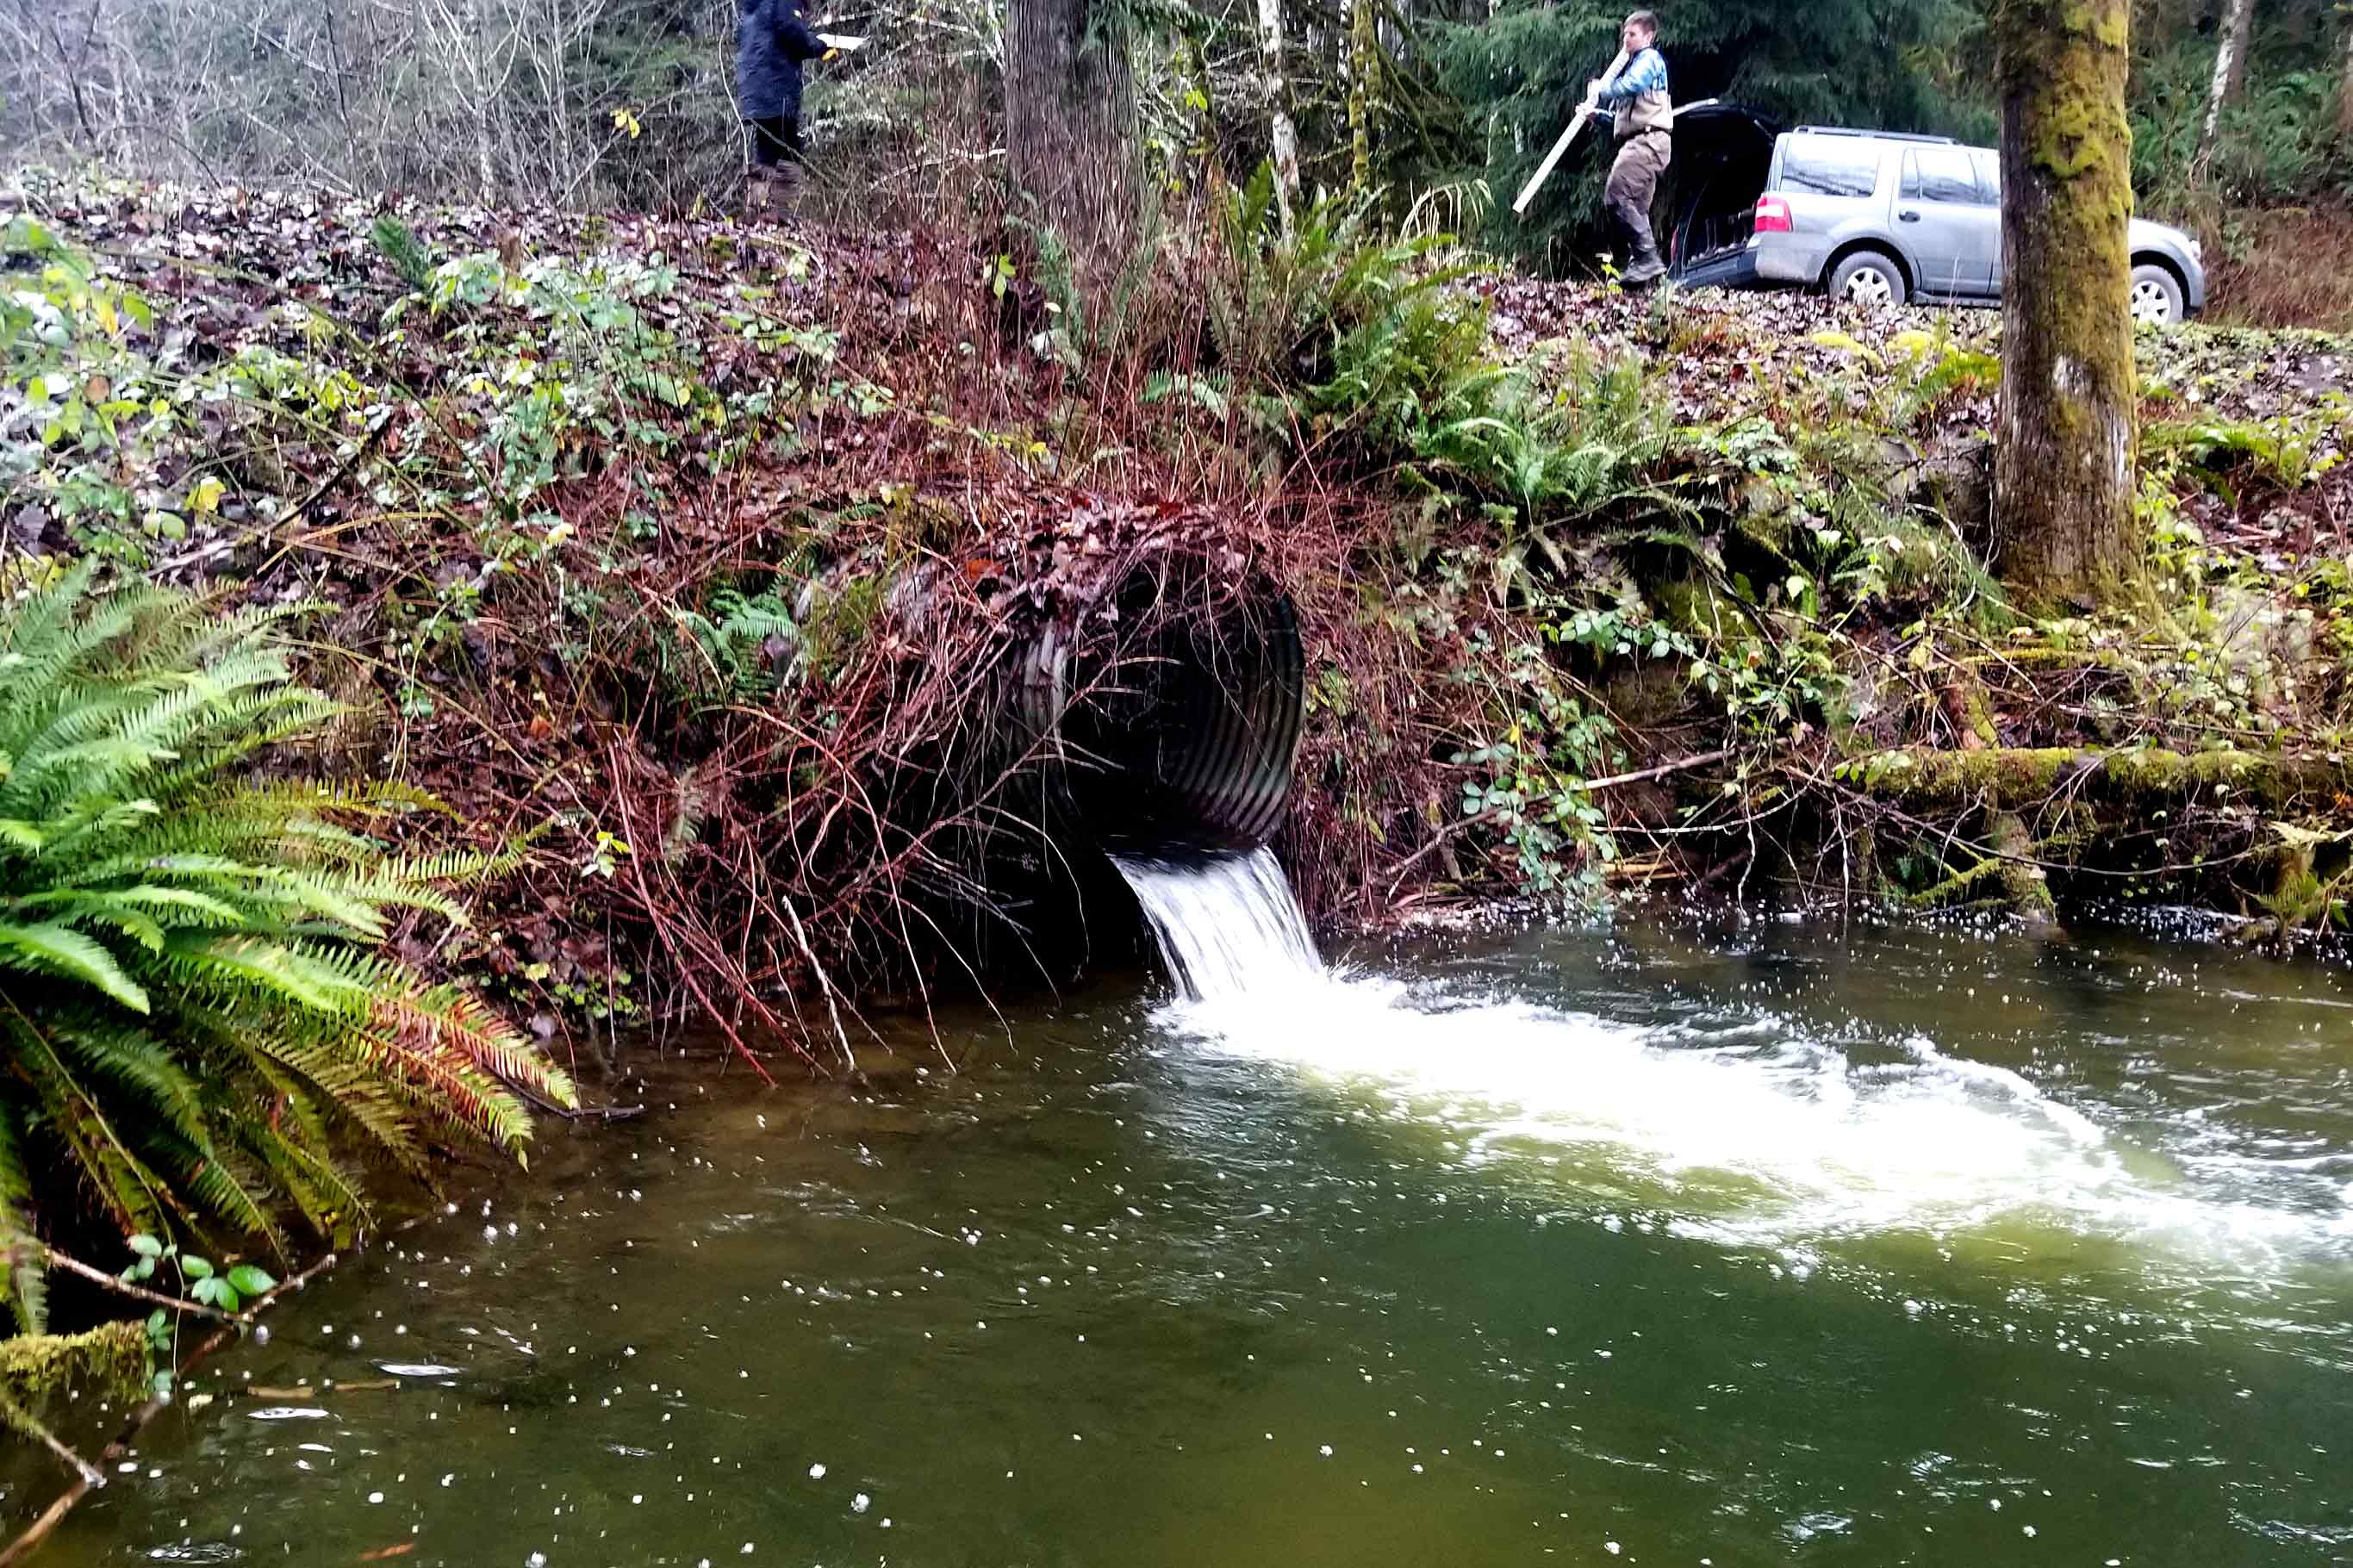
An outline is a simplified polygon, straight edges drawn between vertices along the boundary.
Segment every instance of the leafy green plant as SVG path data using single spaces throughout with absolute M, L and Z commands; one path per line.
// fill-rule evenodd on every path
M 361 438 L 382 411 L 382 389 L 367 387 L 348 371 L 248 341 L 219 359 L 200 353 L 187 334 L 161 331 L 153 302 L 34 218 L 22 213 L 0 226 L 0 252 L 11 264 L 0 279 L 0 380 L 22 395 L 0 401 L 0 507 L 15 517 L 50 515 L 65 523 L 78 549 L 142 565 L 154 542 L 183 539 L 194 523 L 217 524 L 227 516 L 273 515 L 292 479 L 281 458 L 297 452 L 327 452 Z
M 0 373 L 24 395 L 0 414 L 0 499 L 11 508 L 42 506 L 77 525 L 168 533 L 171 508 L 143 505 L 122 475 L 145 465 L 174 420 L 174 405 L 155 384 L 159 367 L 133 336 L 152 325 L 154 314 L 142 296 L 104 278 L 86 255 L 64 245 L 40 221 L 21 213 L 0 228 L 0 253 L 26 260 L 0 279 Z
M 1653 395 L 1640 363 L 1630 358 L 1603 361 L 1578 348 L 1559 366 L 1493 368 L 1469 374 L 1452 386 L 1413 436 L 1419 472 L 1430 483 L 1462 488 L 1492 505 L 1504 533 L 1491 561 L 1497 595 L 1528 591 L 1531 573 L 1541 561 L 1560 574 L 1569 567 L 1558 533 L 1600 517 L 1637 524 L 1692 516 L 1694 509 L 1658 475 L 1674 436 L 1664 400 Z
M 412 291 L 422 293 L 429 287 L 436 264 L 428 247 L 410 226 L 388 212 L 378 216 L 370 227 L 370 241 Z
M 679 633 L 677 651 L 663 650 L 664 669 L 686 693 L 723 704 L 762 695 L 775 689 L 800 645 L 800 631 L 784 601 L 773 589 L 751 595 L 729 586 L 714 593 L 704 611 L 676 607 L 670 612 Z
M 2170 455 L 2216 491 L 2233 500 L 2247 477 L 2276 489 L 2296 490 L 2320 478 L 2344 459 L 2341 444 L 2346 433 L 2347 411 L 2340 405 L 2320 409 L 2306 417 L 2285 413 L 2263 421 L 2208 420 L 2151 423 L 2143 439 L 2152 463 Z
M 1337 335 L 1324 378 L 1308 387 L 1302 401 L 1321 428 L 1345 428 L 1377 453 L 1415 447 L 1440 403 L 1463 381 L 1479 375 L 1486 329 L 1484 309 L 1427 289 L 1418 279 L 1388 305 Z
M 1604 868 L 1616 858 L 1616 846 L 1584 782 L 1611 763 L 1614 727 L 1605 714 L 1590 710 L 1537 644 L 1511 648 L 1494 692 L 1505 706 L 1503 726 L 1493 738 L 1455 755 L 1455 763 L 1473 771 L 1462 783 L 1459 806 L 1462 822 L 1490 822 L 1514 853 L 1514 877 L 1524 890 L 1544 902 L 1562 906 L 1599 898 Z
M 160 1262 L 172 1265 L 188 1299 L 224 1312 L 237 1313 L 247 1298 L 258 1298 L 276 1287 L 275 1278 L 255 1265 L 242 1264 L 217 1270 L 209 1259 L 185 1251 L 142 1231 L 126 1238 L 134 1260 L 121 1272 L 124 1282 L 142 1282 L 153 1279 Z
M 336 711 L 325 697 L 293 682 L 264 613 L 221 614 L 180 594 L 148 586 L 94 595 L 85 564 L 0 609 L 0 1235 L 14 1265 L 8 1298 L 20 1326 L 41 1327 L 46 1228 L 88 1204 L 129 1232 L 255 1238 L 280 1247 L 290 1219 L 329 1236 L 348 1235 L 366 1211 L 351 1153 L 364 1151 L 421 1176 L 427 1136 L 467 1135 L 521 1158 L 531 1130 L 525 1099 L 569 1106 L 573 1085 L 511 1027 L 461 990 L 430 984 L 377 950 L 404 910 L 464 922 L 446 884 L 485 868 L 484 858 L 403 858 L 353 826 L 434 803 L 400 786 L 245 780 L 246 764 L 318 729 Z
M 1327 407 L 1340 403 L 1348 379 L 1365 380 L 1367 364 L 1387 350 L 1394 360 L 1398 336 L 1450 336 L 1445 319 L 1430 313 L 1412 321 L 1399 312 L 1419 300 L 1436 311 L 1435 292 L 1459 274 L 1434 265 L 1431 257 L 1447 242 L 1442 235 L 1393 240 L 1380 235 L 1374 205 L 1322 193 L 1285 225 L 1276 195 L 1272 165 L 1268 162 L 1243 186 L 1227 191 L 1216 212 L 1216 256 L 1205 277 L 1208 326 L 1221 365 L 1237 384 L 1273 391 L 1320 386 L 1341 378 L 1342 389 L 1321 399 Z M 1474 346 L 1483 332 L 1473 329 L 1467 339 Z M 1356 402 L 1377 402 L 1378 397 L 1358 395 Z M 1354 334 L 1353 352 L 1343 350 Z

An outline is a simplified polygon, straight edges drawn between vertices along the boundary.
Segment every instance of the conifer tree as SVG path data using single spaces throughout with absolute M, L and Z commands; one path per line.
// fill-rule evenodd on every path
M 1134 197 L 1134 75 L 1128 53 L 1124 8 L 1098 0 L 1008 0 L 1005 38 L 1008 165 L 1018 187 L 1037 202 L 1042 220 L 1055 227 L 1074 255 L 1088 259 L 1116 249 L 1133 215 L 1128 210 Z
M 1946 77 L 1966 81 L 1969 72 L 1953 66 L 1957 48 L 1978 26 L 1972 0 L 1892 0 L 1885 5 L 1835 0 L 1795 7 L 1772 0 L 1679 0 L 1657 8 L 1676 102 L 1722 96 L 1788 123 L 1814 122 L 1990 137 L 1981 111 L 1946 90 Z M 1582 98 L 1585 83 L 1612 58 L 1627 5 L 1610 0 L 1577 0 L 1572 4 L 1521 4 L 1482 24 L 1432 26 L 1431 43 L 1443 89 L 1460 100 L 1472 137 L 1462 160 L 1495 191 L 1516 191 L 1536 166 Z M 1560 260 L 1602 242 L 1598 169 L 1607 161 L 1606 138 L 1597 137 L 1552 178 L 1536 207 L 1500 236 L 1523 255 Z

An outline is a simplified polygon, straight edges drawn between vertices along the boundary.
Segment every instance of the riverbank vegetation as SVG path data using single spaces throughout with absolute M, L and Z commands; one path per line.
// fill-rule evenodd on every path
M 1004 864 L 1032 756 L 991 732 L 1026 637 L 1084 614 L 1138 560 L 1251 561 L 1302 605 L 1314 665 L 1290 856 L 1311 907 L 1327 920 L 1374 922 L 1429 900 L 1508 890 L 1567 903 L 1651 879 L 1905 900 L 2190 898 L 2295 928 L 2326 920 L 2342 843 L 2325 784 L 2346 700 L 2337 344 L 2318 336 L 2193 329 L 2135 341 L 2143 447 L 2133 520 L 2153 581 L 2128 603 L 2024 605 L 1999 583 L 1990 458 L 2000 331 L 1985 315 L 1870 317 L 1797 297 L 1653 297 L 1526 279 L 1434 238 L 1389 239 L 1366 207 L 1303 200 L 1287 228 L 1265 171 L 1196 239 L 1159 244 L 1116 310 L 955 237 L 587 216 L 491 218 L 454 209 L 132 186 L 26 188 L 14 241 L 52 322 L 12 416 L 30 434 L 12 513 L 20 548 L 102 560 L 253 603 L 320 605 L 301 639 L 311 679 L 357 706 L 343 745 L 455 807 L 424 841 L 452 854 L 525 841 L 481 924 L 444 955 L 509 1004 L 585 1044 L 618 1018 L 693 1005 L 811 1056 L 839 1054 L 849 1001 L 992 965 L 1062 974 L 1052 877 L 1028 886 Z
M 372 97 L 353 41 L 279 17 L 265 52 L 154 116 L 135 47 L 43 74 L 67 37 L 13 37 L 24 139 L 123 163 L 300 174 L 275 186 L 157 182 L 83 161 L 19 170 L 0 193 L 0 1205 L 19 1327 L 42 1331 L 45 1269 L 175 1312 L 234 1313 L 279 1258 L 365 1230 L 372 1194 L 432 1180 L 441 1152 L 473 1144 L 520 1156 L 533 1110 L 564 1110 L 623 1029 L 710 1019 L 752 1074 L 849 1068 L 874 1000 L 1067 981 L 1135 933 L 1044 805 L 1069 757 L 1040 706 L 1086 704 L 1185 616 L 1210 624 L 1287 596 L 1304 633 L 1306 722 L 1281 852 L 1310 911 L 1345 928 L 1504 899 L 1580 912 L 1650 890 L 2000 911 L 2044 926 L 2116 902 L 2199 902 L 2279 944 L 2343 924 L 2353 870 L 2353 543 L 2346 531 L 2344 342 L 2317 332 L 2209 325 L 2133 335 L 2116 237 L 2132 194 L 2170 188 L 2119 144 L 2133 93 L 2121 7 L 2073 14 L 2064 70 L 2019 68 L 2046 6 L 1920 16 L 1817 39 L 1885 68 L 1824 100 L 1754 16 L 1692 17 L 1687 69 L 1804 114 L 1963 123 L 1970 90 L 1930 47 L 2008 47 L 2002 87 L 2018 266 L 2007 314 L 1880 314 L 1793 295 L 1641 295 L 1527 269 L 1582 269 L 1594 241 L 1573 199 L 1523 231 L 1492 209 L 1547 139 L 1506 135 L 1505 100 L 1558 110 L 1608 31 L 1599 12 L 1293 14 L 1268 0 L 1250 16 L 1025 8 L 1043 44 L 887 12 L 816 120 L 830 163 L 790 223 L 732 216 L 739 170 L 706 69 L 713 17 L 614 64 L 649 14 L 590 8 L 575 30 L 430 35 L 430 89 Z M 2182 201 L 2208 200 L 2238 138 L 2273 135 L 2218 81 Z M 221 20 L 187 6 L 91 20 L 90 36 L 170 37 Z M 0 1413 L 30 1431 L 55 1375 L 28 1372 Z M 130 157 L 126 127 L 170 122 L 179 151 Z M 1005 110 L 1084 102 L 1050 125 Z M 127 1365 L 121 1334 L 76 1352 Z
M 249 776 L 248 764 L 321 730 L 336 708 L 293 679 L 266 605 L 224 613 L 165 587 L 91 592 L 96 558 L 63 570 L 16 558 L 0 621 L 0 1234 L 15 1338 L 0 1388 L 0 1420 L 44 1436 L 37 1410 L 67 1383 L 57 1363 L 121 1370 L 117 1339 L 49 1336 L 48 1281 L 55 1271 L 158 1307 L 157 1348 L 168 1348 L 164 1309 L 225 1317 L 276 1283 L 259 1265 L 221 1266 L 152 1238 L 160 1233 L 281 1259 L 296 1226 L 311 1244 L 345 1244 L 370 1222 L 360 1157 L 423 1178 L 431 1141 L 479 1141 L 519 1156 L 531 1128 L 522 1096 L 556 1109 L 575 1102 L 569 1079 L 470 994 L 427 979 L 382 950 L 402 916 L 464 923 L 446 885 L 498 867 L 484 858 L 399 856 L 368 830 L 432 801 L 412 786 Z M 140 1287 L 166 1256 L 179 1275 L 174 1296 Z M 112 1258 L 123 1236 L 136 1244 L 126 1264 Z

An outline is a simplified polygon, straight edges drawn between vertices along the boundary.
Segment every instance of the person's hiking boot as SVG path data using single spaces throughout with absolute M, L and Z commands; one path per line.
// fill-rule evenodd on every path
M 1641 287 L 1654 282 L 1664 275 L 1666 268 L 1654 245 L 1643 247 L 1621 275 L 1620 281 L 1626 287 Z

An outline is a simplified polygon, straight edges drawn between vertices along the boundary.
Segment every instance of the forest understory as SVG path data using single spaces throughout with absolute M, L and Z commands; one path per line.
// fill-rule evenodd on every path
M 2046 926 L 2116 906 L 2192 904 L 2225 912 L 2236 935 L 2286 945 L 2340 926 L 2353 863 L 2353 483 L 2342 465 L 2353 339 L 2203 326 L 2143 336 L 2139 507 L 2151 569 L 2141 603 L 2024 607 L 2004 598 L 1989 482 L 2000 327 L 1995 312 L 1870 314 L 1798 295 L 1638 294 L 1524 278 L 1437 237 L 1398 241 L 1336 202 L 1280 220 L 1265 183 L 1213 193 L 1213 220 L 1082 286 L 1050 244 L 949 233 L 465 209 L 23 174 L 4 195 L 14 363 L 0 391 L 0 583 L 38 582 L 79 558 L 237 604 L 287 605 L 301 672 L 343 705 L 311 767 L 418 785 L 442 804 L 385 829 L 409 849 L 506 851 L 465 932 L 413 915 L 390 943 L 414 967 L 456 977 L 576 1058 L 604 1052 L 617 1029 L 684 1016 L 715 1018 L 761 1073 L 839 1064 L 872 1005 L 1065 982 L 1134 931 L 1080 929 L 1070 868 L 1029 827 L 1039 748 L 1006 720 L 1024 655 L 1050 627 L 1083 650 L 1148 634 L 1155 617 L 1221 612 L 1269 578 L 1297 605 L 1308 650 L 1308 721 L 1280 852 L 1314 919 L 1350 930 L 1499 902 L 1570 913 L 1649 894 L 1995 911 Z M 1138 571 L 1173 587 L 1145 616 L 1114 613 Z

